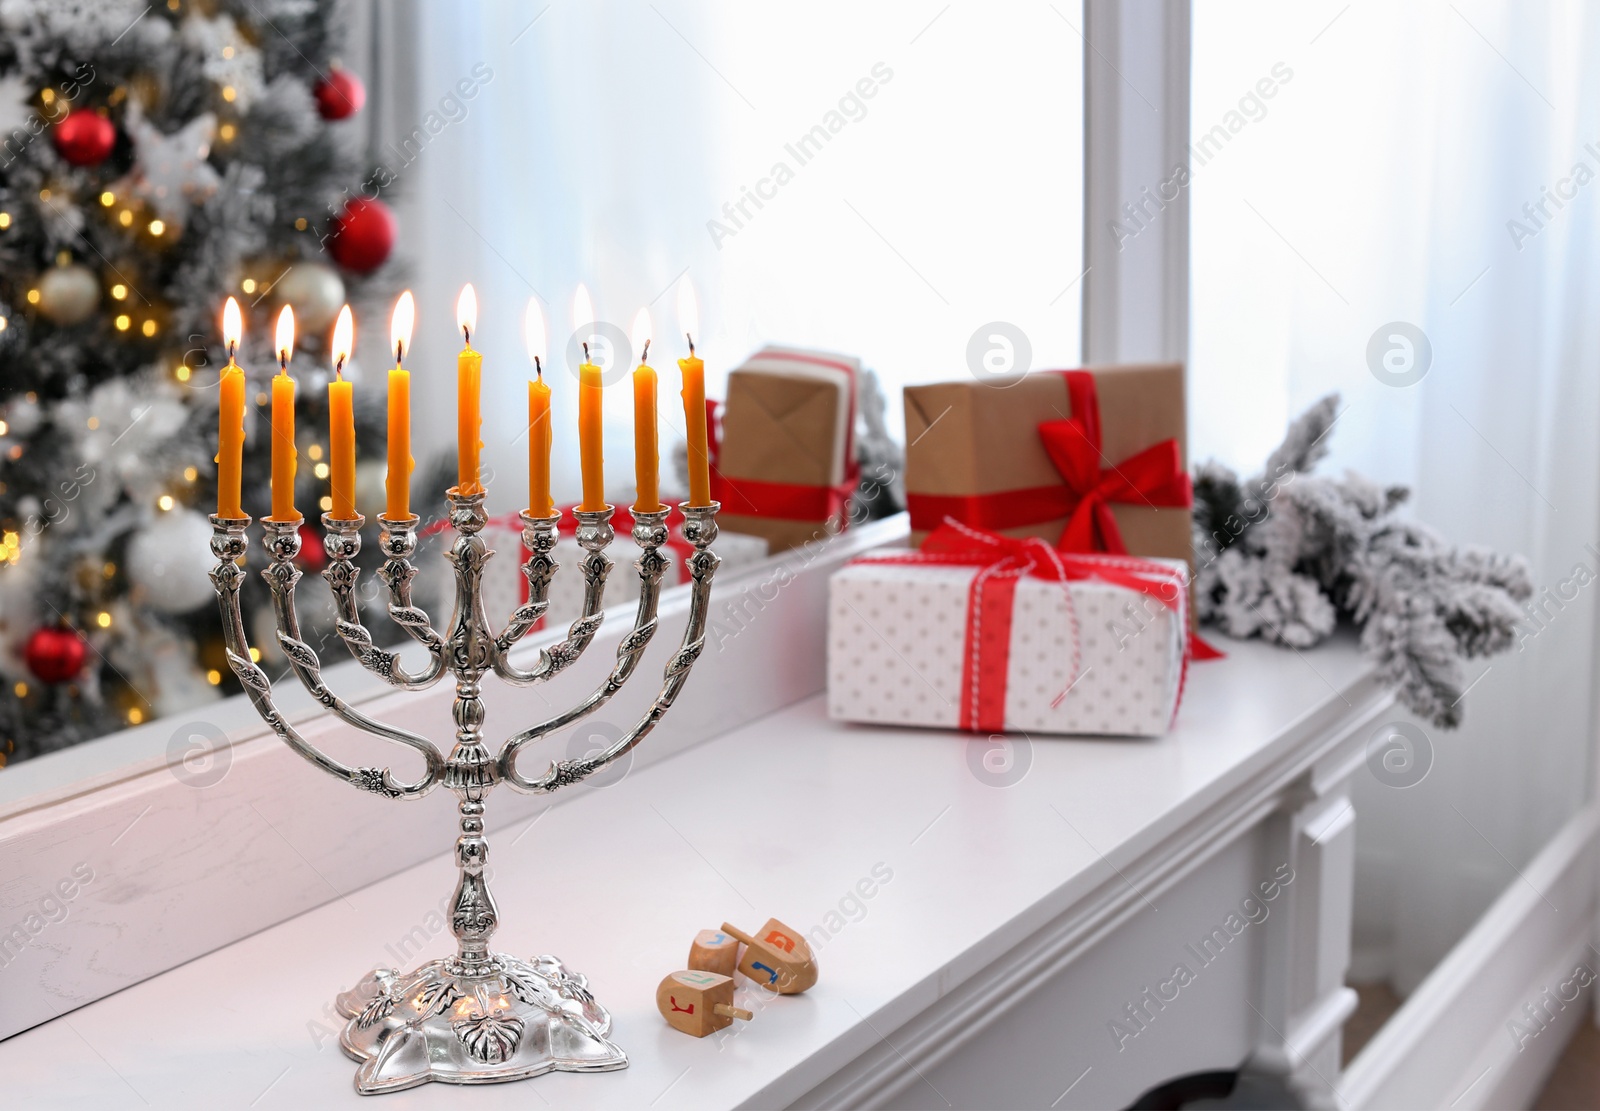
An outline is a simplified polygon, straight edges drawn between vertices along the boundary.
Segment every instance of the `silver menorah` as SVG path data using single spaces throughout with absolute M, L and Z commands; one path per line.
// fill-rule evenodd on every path
M 263 719 L 292 750 L 331 775 L 386 798 L 419 799 L 441 782 L 458 797 L 460 824 L 455 853 L 459 873 L 449 916 L 458 951 L 410 971 L 379 968 L 337 998 L 338 1010 L 349 1019 L 339 1040 L 345 1052 L 359 1063 L 354 1084 L 363 1095 L 394 1091 L 427 1082 L 484 1083 L 521 1079 L 552 1071 L 609 1071 L 626 1067 L 627 1057 L 610 1039 L 611 1016 L 593 997 L 584 978 L 550 955 L 524 960 L 488 948 L 500 916 L 486 881 L 485 797 L 501 780 L 529 794 L 551 792 L 581 781 L 631 751 L 669 710 L 703 648 L 712 577 L 720 560 L 709 548 L 717 536 L 717 504 L 682 507 L 692 583 L 690 609 L 681 644 L 666 665 L 661 690 L 635 726 L 605 748 L 583 759 L 553 760 L 543 775 L 530 779 L 517 772 L 517 757 L 527 745 L 571 725 L 604 705 L 628 681 L 655 631 L 670 511 L 633 512 L 640 592 L 636 618 L 603 682 L 575 706 L 508 738 L 493 757 L 485 741 L 481 681 L 491 671 L 515 687 L 548 681 L 579 658 L 601 628 L 604 587 L 611 568 L 612 510 L 575 511 L 585 589 L 583 610 L 562 641 L 540 651 L 537 664 L 524 672 L 510 663 L 511 650 L 545 613 L 560 515 L 522 517 L 528 597 L 497 635 L 487 619 L 482 591 L 484 563 L 494 554 L 480 534 L 487 521 L 483 495 L 449 493 L 455 587 L 454 613 L 444 634 L 411 599 L 418 518 L 379 518 L 389 616 L 428 651 L 427 665 L 414 674 L 394 654 L 377 646 L 361 619 L 356 597 L 362 516 L 342 521 L 325 513 L 326 578 L 336 602 L 338 635 L 363 666 L 404 690 L 427 689 L 448 670 L 455 678 L 455 744 L 446 757 L 430 739 L 364 715 L 337 697 L 322 680 L 319 656 L 302 638 L 295 606 L 301 519 L 263 521 L 269 564 L 262 572 L 273 598 L 278 643 L 301 684 L 327 711 L 366 733 L 412 747 L 425 761 L 425 774 L 413 784 L 398 781 L 388 768 L 349 767 L 308 743 L 273 703 L 270 681 L 251 658 L 239 595 L 251 518 L 212 518 L 215 567 L 210 573 L 219 596 L 228 661 Z

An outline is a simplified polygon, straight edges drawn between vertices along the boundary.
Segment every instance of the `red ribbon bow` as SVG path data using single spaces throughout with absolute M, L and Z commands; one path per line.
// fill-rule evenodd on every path
M 1080 581 L 1100 581 L 1154 598 L 1173 612 L 1184 647 L 1174 717 L 1183 692 L 1191 650 L 1183 571 L 1155 561 L 1120 555 L 1062 552 L 1039 538 L 1013 539 L 947 519 L 932 532 L 920 550 L 888 556 L 867 555 L 854 562 L 972 567 L 979 568 L 969 588 L 958 725 L 962 730 L 985 733 L 1004 732 L 1012 620 L 1017 582 L 1026 576 L 1059 583 L 1066 601 L 1073 655 L 1069 683 L 1051 705 L 1060 705 L 1081 677 L 1081 653 L 1079 631 L 1068 584 Z
M 1192 484 L 1182 466 L 1176 439 L 1163 440 L 1119 462 L 1105 466 L 1097 391 L 1091 371 L 1060 371 L 1066 383 L 1073 417 L 1042 422 L 1037 428 L 1046 451 L 1063 480 L 1062 484 L 984 494 L 962 495 L 908 494 L 912 529 L 933 529 L 949 517 L 975 527 L 998 530 L 1034 525 L 1063 516 L 1068 518 L 1057 545 L 1062 551 L 1128 553 L 1110 505 L 1114 503 L 1179 508 L 1193 506 Z

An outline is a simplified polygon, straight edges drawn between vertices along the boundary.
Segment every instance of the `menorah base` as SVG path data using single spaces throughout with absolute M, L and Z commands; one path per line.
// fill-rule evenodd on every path
M 584 976 L 568 971 L 555 957 L 544 955 L 530 961 L 493 953 L 482 966 L 467 967 L 455 958 L 434 961 L 404 975 L 392 969 L 377 969 L 335 1000 L 339 1013 L 350 1019 L 340 1037 L 341 1049 L 360 1064 L 354 1082 L 361 1094 L 378 1094 L 412 1087 L 431 1081 L 461 1084 L 495 1083 L 524 1079 L 552 1071 L 597 1072 L 626 1068 L 628 1058 L 608 1037 L 612 1016 L 593 999 Z

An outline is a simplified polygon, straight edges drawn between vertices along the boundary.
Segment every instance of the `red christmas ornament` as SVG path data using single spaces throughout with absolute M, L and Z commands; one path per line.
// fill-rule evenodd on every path
M 312 572 L 320 572 L 327 562 L 326 553 L 321 535 L 309 524 L 302 524 L 299 529 L 301 547 L 297 562 L 306 570 Z
M 393 248 L 397 233 L 396 221 L 390 209 L 380 201 L 356 197 L 346 203 L 344 211 L 331 222 L 327 248 L 339 265 L 359 273 L 366 273 L 376 269 L 387 259 Z
M 78 167 L 94 166 L 103 161 L 113 150 L 117 130 L 109 120 L 90 109 L 79 109 L 70 112 L 54 129 L 52 136 L 55 148 L 66 161 Z
M 340 68 L 332 68 L 325 79 L 315 85 L 314 94 L 320 115 L 326 120 L 343 120 L 359 112 L 364 105 L 366 93 L 363 83 L 355 74 Z
M 82 669 L 86 655 L 87 644 L 78 633 L 68 628 L 56 626 L 38 629 L 28 638 L 24 650 L 24 661 L 29 669 L 37 678 L 46 683 L 60 683 L 74 678 Z

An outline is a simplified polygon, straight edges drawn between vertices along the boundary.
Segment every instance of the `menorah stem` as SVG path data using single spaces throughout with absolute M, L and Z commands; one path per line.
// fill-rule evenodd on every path
M 463 797 L 460 802 L 460 834 L 455 848 L 459 874 L 452 905 L 451 926 L 458 945 L 457 957 L 451 971 L 459 975 L 487 975 L 492 964 L 487 942 L 498 924 L 498 912 L 485 875 L 488 847 L 483 835 L 483 800 Z

